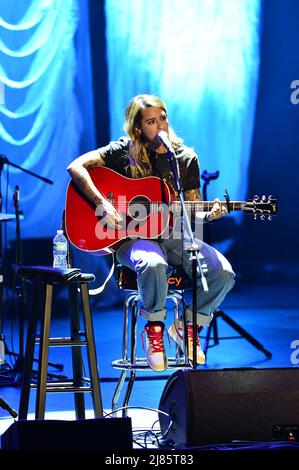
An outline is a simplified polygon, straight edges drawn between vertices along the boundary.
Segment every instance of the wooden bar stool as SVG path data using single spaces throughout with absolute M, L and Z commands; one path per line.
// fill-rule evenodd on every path
M 19 274 L 21 281 L 22 289 L 24 289 L 25 281 L 29 281 L 33 288 L 32 300 L 29 312 L 29 317 L 22 382 L 19 411 L 19 419 L 27 419 L 30 392 L 31 388 L 36 388 L 35 419 L 44 419 L 46 403 L 46 394 L 57 392 L 74 392 L 76 419 L 85 419 L 85 406 L 84 393 L 90 392 L 92 396 L 93 406 L 95 417 L 103 417 L 103 412 L 93 328 L 88 289 L 88 283 L 95 279 L 94 274 L 84 274 L 77 268 L 64 269 L 41 266 L 26 266 L 19 269 Z M 50 329 L 52 309 L 53 292 L 58 285 L 67 287 L 68 292 L 70 323 L 70 337 L 50 338 Z M 53 346 L 63 346 L 72 348 L 72 362 L 73 378 L 64 380 L 48 380 L 48 361 L 49 349 Z M 39 344 L 39 353 L 36 384 L 32 381 L 32 373 L 35 345 Z M 90 378 L 84 378 L 83 373 L 82 347 L 86 345 Z M 83 317 L 84 331 L 80 330 L 80 316 Z M 40 323 L 40 335 L 36 334 Z M 80 312 L 80 304 L 82 304 L 82 312 Z

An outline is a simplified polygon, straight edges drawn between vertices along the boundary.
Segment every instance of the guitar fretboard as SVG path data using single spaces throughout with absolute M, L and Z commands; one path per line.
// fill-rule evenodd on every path
M 215 203 L 214 201 L 186 201 L 185 203 L 188 212 L 192 213 L 201 212 L 209 212 L 212 208 Z M 243 210 L 244 202 L 240 201 L 229 201 L 228 206 L 229 212 Z M 160 211 L 163 210 L 164 204 L 160 202 L 150 202 L 150 211 L 154 213 L 162 212 Z M 181 201 L 173 201 L 169 206 L 170 210 L 174 212 L 181 212 Z M 221 207 L 227 207 L 227 202 L 221 201 L 219 203 Z

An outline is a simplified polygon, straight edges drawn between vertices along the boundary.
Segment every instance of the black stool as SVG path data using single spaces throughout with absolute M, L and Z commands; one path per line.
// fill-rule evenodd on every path
M 83 393 L 91 392 L 95 417 L 101 417 L 103 413 L 93 329 L 88 289 L 88 283 L 95 279 L 94 274 L 84 274 L 77 268 L 63 269 L 41 266 L 27 266 L 19 269 L 19 274 L 21 281 L 22 289 L 24 289 L 24 281 L 30 281 L 33 285 L 33 294 L 32 305 L 30 309 L 27 336 L 19 411 L 19 419 L 27 419 L 30 389 L 36 387 L 35 419 L 44 419 L 47 392 L 74 392 L 76 419 L 85 419 L 85 403 Z M 68 288 L 70 323 L 70 337 L 50 338 L 50 330 L 53 290 L 56 285 L 62 285 Z M 72 348 L 72 357 L 73 379 L 47 381 L 48 377 L 48 355 L 50 346 L 67 346 Z M 32 370 L 34 358 L 35 344 L 39 344 L 38 376 L 35 384 L 32 380 Z M 82 346 L 86 346 L 87 351 L 90 379 L 83 376 Z M 80 299 L 82 303 L 84 331 L 80 330 Z M 37 328 L 40 322 L 40 335 L 37 335 Z M 82 296 L 79 300 L 79 291 Z M 41 305 L 43 309 L 40 315 Z
M 133 270 L 122 265 L 117 265 L 116 270 L 116 280 L 119 288 L 130 292 L 125 299 L 124 304 L 123 329 L 122 352 L 122 357 L 112 362 L 112 367 L 122 370 L 112 400 L 112 411 L 116 411 L 118 407 L 119 398 L 125 381 L 127 372 L 130 371 L 130 375 L 122 404 L 122 415 L 127 416 L 127 410 L 135 379 L 137 370 L 152 370 L 147 363 L 147 358 L 138 358 L 136 353 L 137 339 L 137 329 L 138 307 L 140 300 L 140 296 L 137 289 L 136 274 Z M 187 368 L 191 367 L 188 357 L 188 353 L 187 326 L 185 316 L 186 305 L 183 296 L 183 290 L 192 286 L 187 279 L 181 268 L 176 267 L 168 279 L 169 289 L 167 299 L 171 300 L 174 306 L 174 320 L 178 319 L 180 312 L 184 322 L 184 347 L 182 352 L 177 344 L 175 357 L 168 357 L 168 369 Z M 180 288 L 179 290 L 172 288 L 172 281 L 176 278 L 181 279 Z M 130 329 L 129 328 L 129 318 L 131 318 Z

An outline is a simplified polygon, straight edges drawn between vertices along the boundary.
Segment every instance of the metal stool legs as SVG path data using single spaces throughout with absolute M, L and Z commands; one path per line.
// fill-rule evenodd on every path
M 124 303 L 123 324 L 123 333 L 122 358 L 118 360 L 113 361 L 112 366 L 121 370 L 121 374 L 118 381 L 112 400 L 112 411 L 116 413 L 120 396 L 126 377 L 128 370 L 130 373 L 122 405 L 122 417 L 127 416 L 127 408 L 131 395 L 136 375 L 136 370 L 151 370 L 147 363 L 146 358 L 137 358 L 136 348 L 137 346 L 137 330 L 138 304 L 140 300 L 140 296 L 138 292 L 134 291 L 127 296 Z M 176 354 L 175 358 L 169 358 L 169 369 L 174 368 L 190 367 L 187 351 L 187 340 L 184 343 L 184 351 L 180 354 L 178 345 L 176 345 Z M 174 320 L 179 319 L 179 306 L 185 313 L 185 305 L 181 294 L 177 292 L 172 292 L 167 298 L 173 302 L 174 310 Z M 130 358 L 129 355 L 129 314 L 131 311 L 130 348 Z M 185 338 L 187 338 L 186 334 L 187 330 L 185 315 L 183 315 L 184 321 L 184 326 Z
M 136 360 L 136 342 L 137 318 L 137 306 L 140 299 L 140 295 L 134 291 L 126 297 L 123 312 L 123 332 L 122 355 L 122 363 L 125 367 L 122 371 L 117 384 L 112 400 L 112 410 L 114 411 L 118 408 L 118 403 L 121 391 L 123 387 L 127 372 L 127 370 L 130 370 L 130 376 L 122 406 L 126 407 L 128 404 L 136 374 L 135 370 L 130 367 L 130 364 L 135 364 Z M 130 306 L 132 310 L 131 341 L 130 363 L 128 360 L 128 345 L 129 323 L 129 314 Z M 122 415 L 127 417 L 127 411 L 123 409 Z

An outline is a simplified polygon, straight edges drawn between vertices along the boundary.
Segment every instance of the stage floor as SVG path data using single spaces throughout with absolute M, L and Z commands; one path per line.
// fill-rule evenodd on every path
M 267 358 L 263 352 L 259 350 L 243 338 L 232 338 L 237 333 L 221 319 L 217 320 L 219 332 L 220 343 L 208 349 L 207 362 L 205 366 L 199 366 L 198 369 L 253 368 L 291 368 L 299 366 L 299 354 L 295 354 L 299 346 L 299 292 L 297 278 L 262 284 L 241 284 L 232 291 L 220 308 L 262 344 L 264 348 L 272 353 L 272 358 Z M 120 371 L 112 368 L 111 362 L 120 357 L 122 330 L 122 308 L 117 308 L 108 311 L 93 305 L 93 317 L 102 397 L 105 414 L 110 412 L 112 397 Z M 170 370 L 162 373 L 156 373 L 152 371 L 138 372 L 131 397 L 128 415 L 132 419 L 133 437 L 143 433 L 142 439 L 135 438 L 134 448 L 139 448 L 140 445 L 158 449 L 157 442 L 152 434 L 147 440 L 143 434 L 154 426 L 154 432 L 159 433 L 159 427 L 157 410 L 167 379 L 174 372 Z M 46 419 L 74 419 L 72 394 L 47 394 Z M 63 371 L 59 371 L 54 367 L 50 368 L 51 372 L 71 377 L 71 369 L 70 352 L 61 347 L 51 349 L 50 362 L 63 365 Z M 13 408 L 18 410 L 20 390 L 20 386 L 0 380 L 0 395 Z M 62 316 L 53 318 L 52 325 L 52 336 L 68 335 L 68 323 L 66 318 Z M 12 424 L 13 420 L 7 412 L 0 408 L 0 435 Z M 5 324 L 7 345 L 11 349 L 11 335 L 10 326 L 6 318 Z M 90 396 L 86 396 L 87 417 L 93 418 Z M 35 392 L 32 390 L 30 404 L 30 419 L 33 418 Z M 13 341 L 17 351 L 18 337 L 17 324 L 13 326 Z M 143 330 L 144 321 L 140 318 L 138 322 L 138 335 Z M 170 356 L 174 353 L 174 346 L 165 341 Z M 6 355 L 6 361 L 14 366 L 13 356 Z M 138 353 L 144 357 L 144 352 L 139 340 Z M 166 323 L 170 324 L 172 320 L 172 312 L 169 311 Z M 205 330 L 203 330 L 202 344 L 204 342 Z

